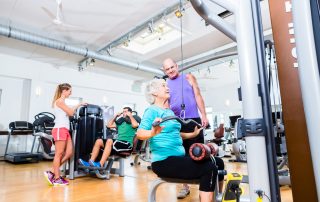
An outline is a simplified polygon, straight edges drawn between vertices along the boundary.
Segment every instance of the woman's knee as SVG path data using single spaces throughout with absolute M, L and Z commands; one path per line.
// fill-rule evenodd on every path
M 65 152 L 63 151 L 55 151 L 55 158 L 59 158 L 60 159 L 64 156 Z
M 73 150 L 71 149 L 72 150 L 68 150 L 65 152 L 65 156 L 64 157 L 68 159 L 69 158 L 73 155 Z

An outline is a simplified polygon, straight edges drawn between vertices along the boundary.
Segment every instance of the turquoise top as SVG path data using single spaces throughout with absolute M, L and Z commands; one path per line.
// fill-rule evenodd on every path
M 169 120 L 159 125 L 164 127 L 162 131 L 158 134 L 151 138 L 150 139 L 150 146 L 152 154 L 152 158 L 151 161 L 154 162 L 164 160 L 171 156 L 185 156 L 185 151 L 182 145 L 182 139 L 180 133 L 181 126 L 179 122 L 175 120 Z M 152 124 L 156 118 L 163 118 L 169 116 L 174 116 L 173 110 L 169 109 L 165 109 L 152 105 L 144 111 L 142 120 L 139 126 L 139 129 L 150 130 L 152 129 Z

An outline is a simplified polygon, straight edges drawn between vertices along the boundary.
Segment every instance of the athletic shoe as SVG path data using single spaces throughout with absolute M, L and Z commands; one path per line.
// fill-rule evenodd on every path
M 101 167 L 100 162 L 95 162 L 91 160 L 89 160 L 89 164 L 93 167 L 97 167 L 100 168 Z
M 79 164 L 83 166 L 89 167 L 90 166 L 89 162 L 85 161 L 80 158 L 78 161 Z
M 53 179 L 52 181 L 54 186 L 65 186 L 69 184 L 69 182 L 67 180 L 60 176 L 58 179 Z
M 177 196 L 177 199 L 183 199 L 187 197 L 190 193 L 190 192 L 189 188 L 183 187 L 179 192 Z
M 54 178 L 54 173 L 53 173 L 50 171 L 45 171 L 44 174 L 44 176 L 49 185 L 53 185 L 52 179 L 53 181 Z

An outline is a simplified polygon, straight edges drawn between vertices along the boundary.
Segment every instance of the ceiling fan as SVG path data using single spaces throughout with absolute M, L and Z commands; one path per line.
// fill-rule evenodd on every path
M 80 26 L 70 24 L 66 23 L 65 24 L 63 13 L 62 0 L 56 0 L 57 6 L 56 11 L 56 15 L 55 15 L 50 11 L 46 8 L 45 7 L 41 7 L 44 12 L 52 19 L 52 23 L 58 26 L 60 26 L 68 28 L 80 28 Z

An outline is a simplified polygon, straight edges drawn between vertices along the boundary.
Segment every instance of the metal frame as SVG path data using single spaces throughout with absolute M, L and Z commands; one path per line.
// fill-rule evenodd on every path
M 240 76 L 241 92 L 244 121 L 247 123 L 257 124 L 247 128 L 245 140 L 246 140 L 247 150 L 248 171 L 249 175 L 250 201 L 256 201 L 258 197 L 256 191 L 261 191 L 266 195 L 270 197 L 272 201 L 280 201 L 279 193 L 278 180 L 274 171 L 277 169 L 273 162 L 268 162 L 276 157 L 271 155 L 273 147 L 269 141 L 273 135 L 273 130 L 269 128 L 271 118 L 268 114 L 268 109 L 271 115 L 270 107 L 266 107 L 270 102 L 270 98 L 264 93 L 267 88 L 264 82 L 266 82 L 264 72 L 262 69 L 265 64 L 264 52 L 260 45 L 263 44 L 263 38 L 261 26 L 261 22 L 260 5 L 258 0 L 244 0 L 237 2 L 230 0 L 209 0 L 233 12 L 236 17 L 235 29 L 221 19 L 218 19 L 201 0 L 190 0 L 195 9 L 205 20 L 232 39 L 237 42 L 238 56 L 240 70 Z M 261 130 L 253 130 L 257 125 L 262 125 Z M 262 201 L 266 201 L 265 196 Z
M 299 66 L 298 68 L 304 108 L 309 138 L 309 141 L 314 172 L 318 198 L 320 197 L 320 172 L 319 174 L 320 166 L 320 148 L 318 144 L 320 143 L 320 135 L 319 137 L 320 126 L 319 122 L 320 118 L 320 83 L 318 63 L 317 59 L 313 28 L 313 24 L 311 14 L 310 1 L 306 0 L 292 0 L 292 9 L 296 44 L 297 58 Z

